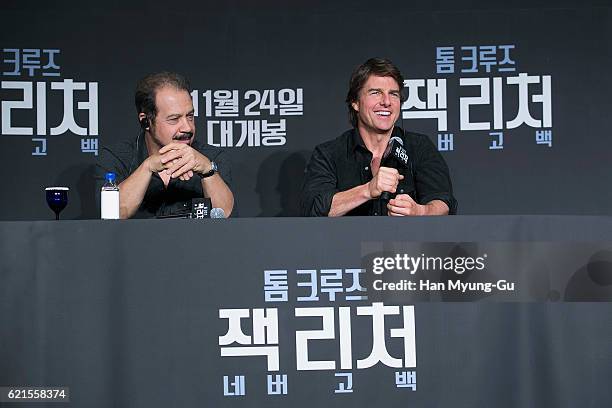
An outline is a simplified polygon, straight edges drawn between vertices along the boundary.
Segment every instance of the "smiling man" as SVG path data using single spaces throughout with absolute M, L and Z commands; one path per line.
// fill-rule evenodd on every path
M 337 138 L 316 147 L 308 164 L 301 199 L 301 214 L 306 216 L 379 215 L 403 216 L 416 215 L 443 215 L 456 213 L 457 204 L 452 193 L 452 187 L 447 164 L 427 136 L 405 131 L 395 125 L 401 111 L 403 80 L 401 73 L 388 59 L 373 58 L 356 68 L 351 77 L 346 101 L 349 113 L 349 118 L 353 128 Z M 408 156 L 408 165 L 397 168 L 387 164 L 385 153 L 391 138 L 400 140 Z M 388 201 L 380 196 L 384 191 L 392 194 Z
M 98 180 L 107 172 L 116 173 L 120 191 L 120 218 L 142 218 L 161 217 L 185 214 L 191 210 L 191 200 L 195 198 L 210 197 L 213 206 L 224 210 L 226 217 L 231 214 L 235 202 L 228 184 L 231 178 L 229 165 L 223 153 L 215 148 L 201 144 L 195 137 L 194 109 L 188 81 L 178 73 L 162 72 L 149 75 L 138 82 L 135 94 L 135 103 L 141 130 L 136 140 L 123 142 L 113 148 L 101 148 L 98 170 Z

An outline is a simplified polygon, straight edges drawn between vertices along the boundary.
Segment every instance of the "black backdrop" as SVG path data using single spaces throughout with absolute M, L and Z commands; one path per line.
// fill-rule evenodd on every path
M 139 133 L 132 99 L 135 82 L 146 73 L 165 69 L 185 73 L 199 92 L 198 137 L 206 139 L 209 120 L 286 120 L 285 145 L 227 148 L 233 163 L 234 189 L 241 216 L 297 215 L 297 199 L 304 167 L 315 144 L 338 136 L 348 125 L 344 100 L 349 75 L 354 66 L 373 56 L 388 56 L 398 65 L 407 79 L 446 79 L 448 128 L 439 132 L 434 119 L 403 120 L 403 127 L 428 134 L 436 144 L 440 133 L 453 133 L 454 150 L 442 152 L 450 167 L 461 214 L 612 214 L 609 117 L 612 112 L 610 68 L 612 61 L 612 9 L 607 1 L 528 1 L 511 6 L 500 1 L 383 2 L 348 1 L 322 2 L 253 2 L 238 0 L 222 2 L 103 2 L 87 5 L 72 1 L 59 4 L 6 1 L 0 7 L 3 125 L 10 116 L 11 126 L 32 128 L 31 135 L 17 135 L 3 130 L 0 140 L 0 159 L 4 166 L 4 185 L 0 207 L 1 219 L 49 219 L 53 215 L 44 203 L 42 188 L 53 184 L 70 186 L 70 202 L 64 218 L 97 218 L 92 177 L 96 155 L 81 152 L 81 138 L 96 138 L 101 146 Z M 478 87 L 459 86 L 461 78 L 488 78 L 503 78 L 503 150 L 491 150 L 489 130 L 465 130 L 460 123 L 460 98 L 478 96 Z M 53 90 L 50 83 L 69 79 L 87 84 L 97 83 L 97 134 L 80 136 L 68 131 L 52 136 L 50 129 L 62 123 L 63 107 L 62 91 Z M 519 111 L 517 85 L 506 85 L 507 77 L 515 77 L 520 73 L 551 77 L 551 126 L 534 127 L 523 124 L 511 130 L 507 124 Z M 303 116 L 264 115 L 252 117 L 243 116 L 246 90 L 303 89 Z M 470 64 L 460 59 L 468 54 L 460 47 L 483 47 L 513 44 L 511 58 L 515 61 L 514 72 L 485 71 L 482 65 L 474 74 L 459 71 Z M 203 91 L 237 90 L 240 101 L 239 117 L 205 117 Z M 6 75 L 15 70 L 13 49 L 26 54 L 28 49 L 58 49 L 55 71 L 19 69 L 18 75 Z M 436 47 L 455 47 L 455 73 L 436 73 Z M 23 92 L 5 85 L 16 80 L 28 84 L 34 95 L 31 109 L 6 109 L 13 101 L 23 100 Z M 77 103 L 87 101 L 87 91 L 75 91 L 73 109 L 76 123 L 93 133 L 87 110 L 77 109 Z M 37 85 L 40 81 L 46 90 L 46 136 L 39 131 Z M 531 99 L 542 92 L 541 83 L 529 87 L 529 111 L 534 120 L 542 119 L 542 104 Z M 471 122 L 494 122 L 491 105 L 470 107 Z M 535 143 L 535 131 L 546 130 L 552 132 L 552 146 Z M 31 155 L 42 142 L 31 139 L 46 139 L 46 155 Z M 57 72 L 58 78 L 42 75 Z

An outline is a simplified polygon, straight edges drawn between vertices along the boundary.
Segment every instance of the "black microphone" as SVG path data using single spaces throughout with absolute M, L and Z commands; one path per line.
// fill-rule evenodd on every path
M 212 204 L 210 198 L 193 198 L 191 201 L 191 213 L 189 218 L 198 219 L 211 218 L 211 212 Z
M 386 167 L 398 169 L 401 167 L 409 168 L 409 160 L 407 152 L 403 147 L 403 142 L 401 138 L 397 136 L 390 137 L 390 139 L 387 147 L 381 159 L 381 167 Z M 392 193 L 384 191 L 381 194 L 380 199 L 385 202 L 388 202 L 391 198 Z
M 221 208 L 213 208 L 212 203 L 210 198 L 193 198 L 192 201 L 192 207 L 191 214 L 190 218 L 194 219 L 215 218 L 226 218 L 224 210 Z
M 224 214 L 222 209 L 212 208 L 212 203 L 210 198 L 192 198 L 189 206 L 185 205 L 186 209 L 170 214 L 156 216 L 157 219 L 172 219 L 176 218 L 193 219 L 216 218 L 223 218 Z M 219 217 L 219 209 L 223 215 Z

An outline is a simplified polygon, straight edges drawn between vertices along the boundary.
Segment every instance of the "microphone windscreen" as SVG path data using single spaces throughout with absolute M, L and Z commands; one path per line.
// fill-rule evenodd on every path
M 210 212 L 210 218 L 225 218 L 225 214 L 223 209 L 221 208 L 213 208 Z
M 398 145 L 403 147 L 403 142 L 401 138 L 397 136 L 394 136 L 390 138 L 390 139 L 384 153 L 383 154 L 382 158 L 383 160 L 387 158 L 391 153 L 394 147 Z

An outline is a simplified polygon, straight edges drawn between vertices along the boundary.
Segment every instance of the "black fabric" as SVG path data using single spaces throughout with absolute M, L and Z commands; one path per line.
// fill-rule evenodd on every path
M 152 177 L 141 206 L 132 218 L 151 218 L 185 214 L 191 210 L 191 199 L 204 197 L 201 181 L 200 177 L 195 176 L 186 182 L 178 179 L 171 179 L 167 189 L 157 173 L 153 173 Z M 114 172 L 117 176 L 117 185 L 125 180 L 148 156 L 148 151 L 142 133 L 135 141 L 124 141 L 110 147 L 102 147 L 96 167 L 96 191 L 98 195 L 104 182 L 106 172 Z M 196 138 L 191 146 L 217 164 L 220 176 L 231 189 L 231 167 L 227 157 L 222 150 L 200 143 Z M 98 206 L 101 200 L 97 199 Z
M 338 193 L 369 182 L 373 177 L 370 165 L 373 155 L 367 148 L 357 130 L 353 128 L 334 140 L 318 145 L 315 149 L 306 170 L 306 175 L 302 190 L 301 205 L 301 215 L 306 216 L 326 216 L 329 212 L 333 196 Z M 449 208 L 449 214 L 456 214 L 457 202 L 452 193 L 452 186 L 447 165 L 442 157 L 428 137 L 424 135 L 405 131 L 396 126 L 391 135 L 401 137 L 409 157 L 410 167 L 397 169 L 405 177 L 398 185 L 397 194 L 409 194 L 417 203 L 424 204 L 437 199 L 445 202 Z M 382 200 L 375 199 L 358 206 L 346 214 L 350 216 L 387 215 L 387 209 Z

